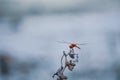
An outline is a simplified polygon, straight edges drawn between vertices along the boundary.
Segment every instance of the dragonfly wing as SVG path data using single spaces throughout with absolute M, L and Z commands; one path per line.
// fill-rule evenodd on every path
M 79 45 L 86 45 L 88 43 L 82 43 L 80 44 L 76 44 Z
M 72 44 L 70 42 L 62 41 L 58 41 L 57 42 L 61 43 Z

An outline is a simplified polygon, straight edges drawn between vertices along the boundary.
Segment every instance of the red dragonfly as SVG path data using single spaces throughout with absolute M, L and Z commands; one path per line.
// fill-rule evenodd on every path
M 64 41 L 58 41 L 59 43 L 63 43 L 70 44 L 69 47 L 71 49 L 75 48 L 75 47 L 79 49 L 81 48 L 77 45 L 84 45 L 88 43 L 80 43 L 82 44 L 68 42 Z

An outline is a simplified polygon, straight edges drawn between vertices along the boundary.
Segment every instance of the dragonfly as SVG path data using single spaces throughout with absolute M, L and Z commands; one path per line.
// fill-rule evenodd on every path
M 84 43 L 78 44 L 80 43 L 74 43 L 63 41 L 58 41 L 59 43 L 70 44 L 69 47 L 71 49 L 76 48 L 80 49 L 80 46 L 77 45 L 86 45 L 88 43 Z

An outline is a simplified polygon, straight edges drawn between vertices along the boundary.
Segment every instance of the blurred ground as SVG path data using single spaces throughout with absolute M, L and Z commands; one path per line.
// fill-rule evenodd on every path
M 119 29 L 120 23 L 120 11 L 119 0 L 96 0 L 98 1 L 93 0 L 87 1 L 89 0 L 83 0 L 85 1 L 80 0 L 76 1 L 70 0 L 63 1 L 65 0 L 58 1 L 54 0 L 34 0 L 26 1 L 20 0 L 22 1 L 8 0 L 0 0 L 0 57 L 0 80 L 22 80 L 20 79 L 27 80 L 47 80 L 52 79 L 52 75 L 57 69 L 60 65 L 59 61 L 63 50 L 69 51 L 68 44 L 61 44 L 56 42 L 64 40 L 69 42 L 73 42 L 82 43 L 87 42 L 88 44 L 84 46 L 81 46 L 81 50 L 76 50 L 76 53 L 79 53 L 79 62 L 73 72 L 65 71 L 70 80 L 120 80 L 120 66 L 119 62 L 120 52 L 119 48 L 120 46 L 120 27 Z M 6 73 L 2 72 L 5 68 Z M 6 67 L 1 66 L 7 66 Z

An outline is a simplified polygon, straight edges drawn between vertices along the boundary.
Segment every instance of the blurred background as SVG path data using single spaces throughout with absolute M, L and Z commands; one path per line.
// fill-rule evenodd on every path
M 66 70 L 66 74 L 70 80 L 120 80 L 120 42 L 120 0 L 0 0 L 0 80 L 53 80 L 52 76 L 60 66 L 60 59 L 63 53 L 62 52 L 64 49 L 67 53 L 69 51 L 68 44 L 63 44 L 56 42 L 64 40 L 70 42 L 83 43 L 85 42 L 89 44 L 81 46 L 81 50 L 74 49 L 79 55 L 79 62 L 75 68 L 72 72 Z

